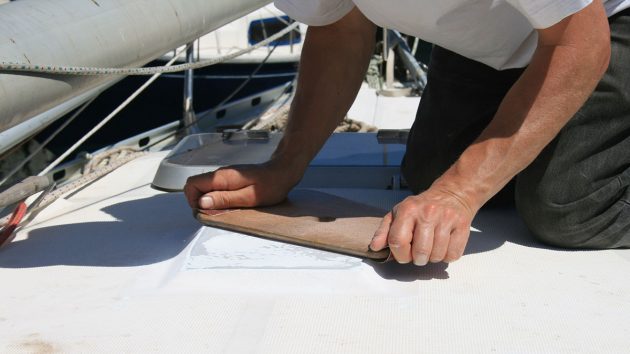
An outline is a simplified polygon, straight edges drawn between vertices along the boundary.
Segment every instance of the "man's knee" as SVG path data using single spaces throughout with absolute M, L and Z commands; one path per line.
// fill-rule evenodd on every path
M 621 199 L 625 192 L 613 179 L 610 184 L 587 195 L 570 197 L 571 188 L 567 187 L 567 182 L 556 179 L 551 181 L 539 182 L 533 185 L 521 180 L 518 181 L 516 189 L 516 208 L 527 226 L 537 239 L 543 242 L 554 246 L 566 248 L 584 248 L 599 249 L 623 247 L 630 245 L 630 222 L 623 220 L 630 216 L 630 207 Z
M 571 227 L 563 218 L 565 216 L 561 206 L 557 206 L 549 203 L 543 198 L 535 197 L 516 192 L 516 206 L 519 213 L 528 228 L 539 241 L 554 246 L 568 248 L 577 248 L 581 246 L 575 237 L 571 237 Z
M 540 241 L 557 246 L 568 247 L 574 247 L 566 237 L 560 237 L 560 234 L 565 234 L 565 226 L 559 217 L 562 213 L 561 208 L 557 207 L 544 192 L 526 185 L 519 181 L 515 195 L 516 206 L 519 213 L 529 229 Z

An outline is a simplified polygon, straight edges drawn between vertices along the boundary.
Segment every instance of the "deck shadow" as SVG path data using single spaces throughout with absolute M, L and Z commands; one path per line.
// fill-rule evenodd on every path
M 520 245 L 520 246 L 554 250 L 559 250 L 536 241 L 516 212 L 514 208 L 506 208 L 484 208 L 477 215 L 473 221 L 472 226 L 479 231 L 472 230 L 463 257 L 467 255 L 493 251 L 504 245 L 506 242 Z M 374 268 L 375 272 L 385 279 L 392 279 L 404 282 L 410 282 L 418 280 L 449 279 L 448 263 L 430 263 L 425 266 L 416 266 L 412 264 L 399 264 L 394 261 L 381 263 L 366 260 L 365 263 Z
M 447 263 L 430 263 L 425 266 L 416 266 L 411 263 L 407 264 L 400 264 L 394 261 L 389 261 L 384 263 L 380 263 L 368 260 L 363 261 L 368 265 L 372 267 L 377 274 L 384 279 L 391 280 L 395 280 L 403 282 L 411 282 L 421 280 L 423 281 L 437 279 L 444 280 L 449 278 Z
M 32 268 L 61 265 L 116 267 L 138 266 L 152 264 L 170 259 L 178 255 L 189 243 L 200 226 L 190 215 L 190 209 L 181 193 L 159 194 L 148 198 L 126 201 L 101 209 L 119 220 L 105 221 L 68 224 L 40 228 L 29 231 L 26 239 L 13 242 L 0 249 L 0 268 Z M 556 249 L 535 241 L 515 211 L 509 208 L 482 210 L 475 219 L 472 225 L 482 232 L 472 232 L 464 255 L 493 251 L 508 242 L 530 247 Z M 406 281 L 448 278 L 447 264 L 431 264 L 423 267 L 366 261 L 382 278 Z
M 103 208 L 102 211 L 115 217 L 118 221 L 82 222 L 76 219 L 77 223 L 44 227 L 28 231 L 28 238 L 21 240 L 15 240 L 0 250 L 0 268 L 32 268 L 61 265 L 74 266 L 125 267 L 153 264 L 170 259 L 178 255 L 189 243 L 200 226 L 190 215 L 190 209 L 181 193 L 155 195 L 148 198 L 126 201 Z

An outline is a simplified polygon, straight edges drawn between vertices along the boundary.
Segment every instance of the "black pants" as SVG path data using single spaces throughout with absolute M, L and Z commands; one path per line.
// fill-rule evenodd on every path
M 515 194 L 517 209 L 530 229 L 540 240 L 556 246 L 587 248 L 609 248 L 630 247 L 630 11 L 627 10 L 610 18 L 612 46 L 612 55 L 609 68 L 590 98 L 532 164 L 517 176 Z M 471 144 L 492 119 L 505 94 L 522 73 L 522 69 L 499 71 L 435 46 L 431 59 L 428 83 L 420 103 L 416 119 L 410 133 L 402 169 L 406 180 L 412 190 L 417 193 L 428 188 L 432 182 L 451 166 L 467 146 Z

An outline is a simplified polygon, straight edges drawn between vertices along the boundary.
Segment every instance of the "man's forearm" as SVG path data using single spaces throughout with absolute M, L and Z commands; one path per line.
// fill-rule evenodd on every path
M 355 8 L 341 20 L 332 25 L 320 27 L 309 27 L 301 57 L 297 90 L 290 110 L 289 121 L 282 140 L 272 159 L 288 165 L 290 171 L 296 174 L 295 179 L 299 179 L 309 163 L 345 115 L 355 98 L 365 74 L 369 60 L 374 50 L 375 26 Z
M 604 72 L 608 62 L 609 52 L 609 34 L 603 27 L 600 17 L 599 26 L 587 27 L 591 37 L 574 40 L 552 39 L 558 43 L 547 43 L 542 39 L 530 65 L 505 97 L 493 120 L 476 141 L 465 151 L 454 165 L 440 178 L 434 183 L 434 187 L 447 190 L 453 193 L 473 211 L 482 205 L 497 192 L 512 178 L 532 162 L 568 121 L 579 109 L 590 95 Z M 578 31 L 577 24 L 566 24 L 566 31 Z

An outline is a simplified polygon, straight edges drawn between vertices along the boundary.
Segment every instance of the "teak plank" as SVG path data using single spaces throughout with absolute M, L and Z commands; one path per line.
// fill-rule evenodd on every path
M 199 211 L 196 216 L 199 221 L 206 225 L 266 238 L 345 254 L 378 260 L 388 259 L 389 249 L 376 252 L 369 250 L 369 244 L 386 211 L 325 193 L 309 190 L 296 190 L 290 193 L 286 201 L 275 206 L 223 211 Z

